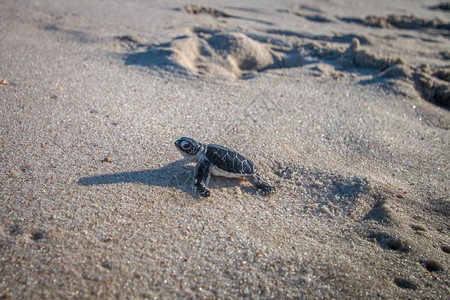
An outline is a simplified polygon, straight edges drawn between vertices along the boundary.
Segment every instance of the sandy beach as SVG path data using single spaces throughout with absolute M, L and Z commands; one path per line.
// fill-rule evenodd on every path
M 0 299 L 192 299 L 332 299 L 447 299 L 450 294 L 450 38 L 449 2 L 409 0 L 395 1 L 322 0 L 318 1 L 145 1 L 86 1 L 22 0 L 0 2 Z M 262 195 L 246 180 L 211 177 L 211 197 L 200 197 L 192 189 L 195 164 L 185 162 L 173 143 L 184 135 L 206 144 L 219 144 L 237 151 L 257 164 L 260 176 L 278 189 L 274 194 Z

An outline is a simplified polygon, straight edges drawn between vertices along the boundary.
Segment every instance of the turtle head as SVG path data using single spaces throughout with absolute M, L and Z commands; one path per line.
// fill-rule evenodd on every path
M 190 157 L 192 158 L 198 155 L 198 154 L 201 149 L 201 144 L 193 139 L 186 137 L 181 137 L 181 138 L 175 141 L 175 145 L 180 152 L 186 157 Z

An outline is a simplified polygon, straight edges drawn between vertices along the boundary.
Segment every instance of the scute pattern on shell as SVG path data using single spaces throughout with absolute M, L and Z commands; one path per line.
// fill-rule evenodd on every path
M 207 147 L 206 156 L 209 161 L 217 167 L 227 172 L 240 174 L 245 175 L 250 175 L 255 174 L 257 170 L 252 161 L 248 160 L 243 156 L 225 147 L 218 145 L 212 144 Z

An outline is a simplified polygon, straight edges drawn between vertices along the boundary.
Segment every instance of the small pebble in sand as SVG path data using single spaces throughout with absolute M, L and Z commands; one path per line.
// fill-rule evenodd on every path
M 13 298 L 10 298 L 8 294 L 6 293 L 2 294 L 0 294 L 0 299 L 11 299 Z
M 6 79 L 1 79 L 0 81 L 0 85 L 8 85 L 8 83 Z
M 18 224 L 13 224 L 15 225 L 10 226 L 9 231 L 10 235 L 14 236 L 22 234 L 22 230 Z
M 24 165 L 26 166 L 21 166 L 20 169 L 23 173 L 27 173 L 33 171 L 33 167 L 28 165 Z
M 398 238 L 397 238 L 390 240 L 387 244 L 388 247 L 393 250 L 402 250 L 402 248 L 404 248 L 403 242 Z
M 438 262 L 434 260 L 428 260 L 424 261 L 424 263 L 425 266 L 428 271 L 433 272 L 442 270 L 442 265 Z
M 320 209 L 322 213 L 323 213 L 329 216 L 333 216 L 332 212 L 327 208 L 329 207 L 324 206 L 323 205 Z
M 44 238 L 45 236 L 46 235 L 42 232 L 38 231 L 36 233 L 35 231 L 32 235 L 32 239 L 36 241 Z
M 412 224 L 411 227 L 413 230 L 420 231 L 427 231 L 427 228 L 425 226 L 418 224 Z
M 394 280 L 394 283 L 399 287 L 405 289 L 409 289 L 416 290 L 417 288 L 417 287 L 414 283 L 409 280 L 398 277 L 397 276 Z
M 450 253 L 450 246 L 448 245 L 442 245 L 441 247 L 442 251 L 444 251 L 446 253 Z
M 106 261 L 103 261 L 101 264 L 102 267 L 106 269 L 111 270 L 112 268 L 112 264 L 111 266 L 110 262 Z

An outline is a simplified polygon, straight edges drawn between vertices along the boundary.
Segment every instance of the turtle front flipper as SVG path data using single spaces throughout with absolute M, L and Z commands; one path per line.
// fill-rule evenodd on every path
M 261 190 L 264 194 L 273 193 L 276 191 L 275 187 L 270 185 L 267 183 L 261 180 L 259 176 L 255 174 L 255 175 L 248 177 L 250 182 L 252 183 L 257 190 Z
M 206 160 L 202 160 L 197 164 L 195 168 L 194 179 L 194 185 L 195 189 L 201 196 L 206 197 L 210 196 L 210 192 L 208 188 L 206 187 L 208 180 L 209 182 L 210 172 L 209 170 L 210 166 L 210 162 Z

